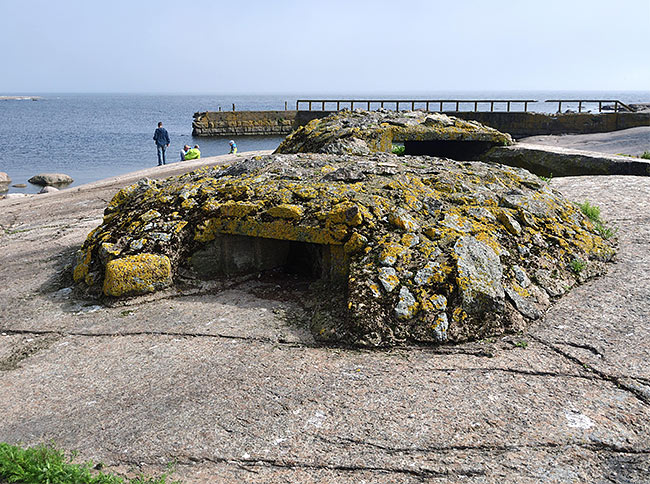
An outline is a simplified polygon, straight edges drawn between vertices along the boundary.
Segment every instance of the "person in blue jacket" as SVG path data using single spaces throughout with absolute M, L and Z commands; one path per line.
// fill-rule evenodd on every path
M 165 155 L 166 149 L 170 145 L 170 140 L 169 135 L 166 129 L 162 127 L 164 123 L 159 122 L 157 128 L 154 133 L 153 138 L 157 147 L 158 166 L 165 165 L 166 163 Z
M 234 140 L 230 140 L 229 142 L 230 148 L 230 154 L 236 154 L 237 152 L 237 146 Z

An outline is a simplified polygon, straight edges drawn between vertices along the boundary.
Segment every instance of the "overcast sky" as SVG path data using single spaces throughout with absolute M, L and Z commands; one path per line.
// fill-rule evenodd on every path
M 139 1 L 134 0 L 68 1 L 0 0 L 2 24 L 0 31 L 0 93 L 61 92 L 212 93 L 399 93 L 456 90 L 650 90 L 650 0 L 420 0 L 339 0 Z

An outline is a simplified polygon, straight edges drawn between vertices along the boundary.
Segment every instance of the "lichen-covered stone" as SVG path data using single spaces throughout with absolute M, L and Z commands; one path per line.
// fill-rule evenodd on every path
M 143 253 L 112 260 L 106 264 L 103 288 L 104 295 L 117 297 L 150 293 L 170 286 L 172 282 L 171 273 L 171 264 L 169 258 L 163 255 Z
M 375 152 L 391 152 L 392 143 L 410 141 L 469 141 L 482 142 L 500 146 L 512 144 L 512 137 L 474 121 L 468 121 L 439 113 L 429 113 L 418 111 L 406 111 L 398 112 L 379 109 L 379 111 L 343 110 L 324 118 L 314 120 L 289 135 L 277 149 L 275 153 L 314 153 L 368 155 Z M 341 180 L 362 179 L 363 173 L 353 167 L 340 167 L 330 175 L 330 179 Z
M 137 294 L 166 286 L 181 268 L 186 276 L 192 269 L 191 261 L 206 260 L 193 256 L 227 235 L 322 244 L 324 279 L 312 287 L 310 308 L 315 337 L 366 345 L 387 345 L 408 341 L 431 343 L 444 341 L 457 342 L 521 329 L 526 322 L 538 319 L 551 302 L 575 285 L 606 270 L 604 264 L 615 253 L 611 241 L 603 240 L 579 209 L 535 176 L 522 169 L 475 162 L 458 162 L 431 157 L 396 156 L 385 152 L 364 156 L 321 154 L 271 155 L 244 159 L 229 167 L 212 167 L 164 180 L 143 180 L 120 191 L 107 206 L 103 223 L 87 237 L 74 272 L 75 282 L 114 296 Z M 152 261 L 154 256 L 169 262 L 169 271 L 151 272 L 152 279 L 143 278 L 143 269 L 127 271 L 129 261 Z M 570 268 L 573 259 L 587 260 L 589 269 L 578 275 Z M 335 171 L 360 174 L 338 181 L 327 176 Z M 255 260 L 278 260 L 259 253 L 246 268 L 257 268 Z M 209 251 L 210 257 L 219 257 L 222 249 Z M 261 252 L 276 244 L 259 244 Z M 183 205 L 188 199 L 197 202 L 192 206 Z
M 380 267 L 378 271 L 378 279 L 386 291 L 386 292 L 390 293 L 399 285 L 400 281 L 394 268 L 390 267 Z
M 281 204 L 270 208 L 267 212 L 270 216 L 278 218 L 289 219 L 300 219 L 303 213 L 303 209 L 300 205 L 286 204 Z

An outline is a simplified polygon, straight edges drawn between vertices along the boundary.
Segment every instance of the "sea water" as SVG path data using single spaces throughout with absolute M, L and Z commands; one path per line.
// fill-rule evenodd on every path
M 236 110 L 276 110 L 295 109 L 295 99 L 534 99 L 542 101 L 548 99 L 617 99 L 627 103 L 650 102 L 650 92 L 452 92 L 396 93 L 381 95 L 367 95 L 356 93 L 340 95 L 184 95 L 83 94 L 20 93 L 42 97 L 40 100 L 0 100 L 0 171 L 8 173 L 14 184 L 25 183 L 28 188 L 10 188 L 10 192 L 34 193 L 41 189 L 26 182 L 30 177 L 43 172 L 69 174 L 75 181 L 74 186 L 157 165 L 156 151 L 152 136 L 158 122 L 162 121 L 171 138 L 171 144 L 167 151 L 167 162 L 178 162 L 181 146 L 199 144 L 203 157 L 225 154 L 229 152 L 229 138 L 213 138 L 191 137 L 191 125 L 194 111 L 232 110 L 233 102 Z M 283 138 L 278 136 L 234 136 L 240 152 L 275 148 Z M 557 104 L 537 103 L 529 106 L 529 110 L 544 112 L 556 112 Z M 567 105 L 563 109 L 577 109 L 577 106 Z M 504 110 L 506 105 L 497 105 L 495 109 Z M 587 109 L 597 109 L 597 105 L 589 105 Z M 514 104 L 511 109 L 523 109 Z

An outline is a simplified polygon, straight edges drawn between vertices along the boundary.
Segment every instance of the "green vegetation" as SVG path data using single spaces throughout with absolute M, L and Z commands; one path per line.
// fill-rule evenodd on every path
M 589 203 L 589 201 L 585 201 L 584 203 L 578 205 L 583 214 L 589 218 L 594 224 L 596 231 L 603 239 L 607 239 L 611 238 L 616 235 L 619 229 L 608 227 L 600 217 L 600 208 L 596 206 Z
M 395 154 L 401 156 L 405 154 L 405 146 L 403 145 L 393 145 L 391 150 L 393 154 Z
M 522 340 L 517 342 L 513 345 L 516 347 L 519 347 L 525 349 L 528 347 L 528 342 L 524 340 Z
M 142 476 L 130 479 L 93 470 L 93 463 L 73 464 L 72 460 L 77 454 L 66 456 L 64 452 L 52 446 L 43 445 L 25 449 L 5 443 L 0 443 L 0 482 L 28 484 L 167 484 L 167 475 L 163 475 L 157 478 Z M 102 468 L 98 464 L 95 468 Z M 175 481 L 169 484 L 174 484 L 179 481 Z
M 588 200 L 578 205 L 583 214 L 595 223 L 600 221 L 600 207 L 593 205 L 592 206 Z
M 650 151 L 644 151 L 643 154 L 639 155 L 638 158 L 646 159 L 650 160 Z M 637 156 L 623 153 L 618 153 L 615 155 L 619 156 L 632 157 L 637 158 Z
M 571 269 L 577 274 L 579 274 L 586 266 L 586 262 L 579 259 L 573 259 L 569 264 Z
M 539 175 L 540 180 L 541 179 L 548 184 L 551 180 L 553 178 L 553 174 L 551 172 L 548 177 L 543 176 Z

